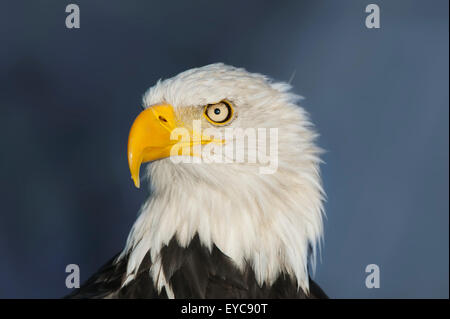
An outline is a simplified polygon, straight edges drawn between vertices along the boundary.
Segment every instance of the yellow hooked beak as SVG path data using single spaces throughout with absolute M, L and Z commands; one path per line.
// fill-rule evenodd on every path
M 175 121 L 175 117 L 173 109 L 170 105 L 158 105 L 146 109 L 140 113 L 133 123 L 129 133 L 128 146 L 128 160 L 130 172 L 135 185 L 138 189 L 140 185 L 139 173 L 141 164 L 150 161 L 170 156 L 170 149 L 178 141 L 171 141 L 170 136 L 171 132 L 176 126 Z
M 141 112 L 135 120 L 130 130 L 128 142 L 128 161 L 132 179 L 136 187 L 140 188 L 140 182 L 139 173 L 141 164 L 147 162 L 169 157 L 172 155 L 180 155 L 184 154 L 181 147 L 174 148 L 175 145 L 189 147 L 188 152 L 190 156 L 195 155 L 190 148 L 193 145 L 210 143 L 213 140 L 207 136 L 197 135 L 190 130 L 187 139 L 171 133 L 178 127 L 182 127 L 181 122 L 177 122 L 173 107 L 167 104 L 151 106 Z M 176 136 L 175 139 L 172 135 Z

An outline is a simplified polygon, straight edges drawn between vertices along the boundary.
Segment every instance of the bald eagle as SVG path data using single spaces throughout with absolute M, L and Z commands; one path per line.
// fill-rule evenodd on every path
M 319 169 L 321 149 L 315 145 L 316 134 L 305 110 L 298 105 L 300 97 L 290 92 L 290 84 L 273 81 L 262 75 L 219 63 L 185 71 L 172 78 L 159 81 L 144 94 L 143 109 L 131 127 L 128 144 L 128 156 L 129 168 L 136 187 L 140 186 L 139 172 L 141 164 L 148 162 L 146 174 L 150 182 L 151 195 L 144 204 L 130 232 L 124 249 L 107 263 L 78 289 L 73 291 L 67 298 L 326 298 L 325 292 L 310 278 L 309 272 L 315 267 L 316 253 L 321 244 L 323 236 L 323 192 Z M 276 151 L 276 164 L 268 170 L 267 151 L 269 143 Z M 232 134 L 237 130 L 244 133 L 244 143 L 236 143 L 240 134 Z M 233 152 L 226 151 L 227 146 L 236 145 Z M 276 134 L 270 135 L 268 129 L 276 129 Z M 238 155 L 242 152 L 248 155 L 243 159 Z

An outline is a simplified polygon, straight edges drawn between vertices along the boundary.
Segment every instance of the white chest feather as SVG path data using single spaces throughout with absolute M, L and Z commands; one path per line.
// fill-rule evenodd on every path
M 153 277 L 159 290 L 167 284 L 158 267 L 159 252 L 175 235 L 182 247 L 187 247 L 192 238 L 198 233 L 200 240 L 208 249 L 214 245 L 233 260 L 240 269 L 244 269 L 246 263 L 252 266 L 259 284 L 272 284 L 281 272 L 288 273 L 297 279 L 298 284 L 303 290 L 308 291 L 308 261 L 315 266 L 315 249 L 322 237 L 322 193 L 318 179 L 317 170 L 313 167 L 318 163 L 312 163 L 311 170 L 297 171 L 288 170 L 280 167 L 276 175 L 267 175 L 251 174 L 245 177 L 237 175 L 222 174 L 218 184 L 208 183 L 202 173 L 213 170 L 220 175 L 220 169 L 227 171 L 227 166 L 207 167 L 202 170 L 192 164 L 176 165 L 167 160 L 152 164 L 149 170 L 153 184 L 153 192 L 151 197 L 142 208 L 140 214 L 131 231 L 123 255 L 130 253 L 127 272 L 131 281 L 146 253 L 150 251 L 153 267 Z

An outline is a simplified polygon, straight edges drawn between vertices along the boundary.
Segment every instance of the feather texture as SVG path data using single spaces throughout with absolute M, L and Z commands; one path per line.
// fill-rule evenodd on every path
M 167 280 L 172 288 L 175 298 L 298 298 L 303 299 L 328 298 L 321 289 L 310 279 L 309 285 L 311 290 L 306 294 L 302 289 L 298 289 L 295 279 L 286 274 L 280 274 L 272 285 L 263 284 L 261 287 L 257 282 L 254 271 L 248 264 L 244 272 L 240 271 L 231 259 L 226 256 L 215 246 L 211 249 L 203 246 L 198 236 L 195 236 L 186 249 L 180 246 L 176 238 L 172 239 L 168 245 L 163 247 L 161 251 L 162 261 L 162 269 Z M 149 253 L 147 254 L 140 266 L 135 278 L 126 285 L 122 286 L 125 276 L 127 257 L 121 259 L 116 262 L 116 258 L 110 261 L 79 288 L 65 298 L 167 298 L 167 292 L 163 289 L 158 293 L 149 274 L 151 266 Z

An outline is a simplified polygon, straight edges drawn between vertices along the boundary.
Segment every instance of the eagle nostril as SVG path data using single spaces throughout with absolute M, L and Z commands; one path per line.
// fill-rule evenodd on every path
M 159 120 L 166 123 L 168 122 L 163 116 L 159 116 Z

